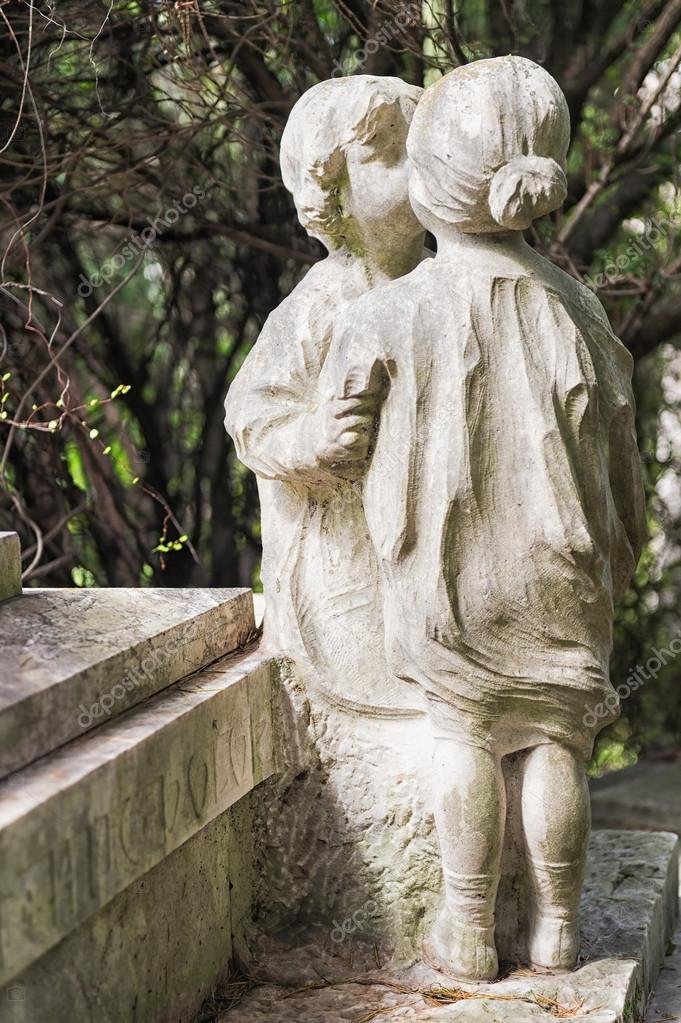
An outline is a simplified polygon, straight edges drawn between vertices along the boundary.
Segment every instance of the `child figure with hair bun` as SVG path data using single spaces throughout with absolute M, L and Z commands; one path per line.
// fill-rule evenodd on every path
M 560 971 L 575 966 L 579 947 L 578 911 L 590 822 L 585 767 L 596 733 L 619 714 L 608 672 L 614 605 L 630 581 L 644 538 L 644 509 L 631 386 L 632 358 L 613 333 L 597 297 L 529 247 L 522 234 L 534 219 L 560 207 L 565 197 L 569 118 L 565 97 L 549 74 L 528 59 L 506 56 L 459 67 L 424 93 L 409 130 L 410 192 L 417 218 L 437 237 L 437 257 L 347 307 L 322 374 L 322 384 L 340 395 L 361 390 L 382 373 L 388 381 L 373 451 L 367 459 L 363 485 L 364 512 L 382 574 L 387 656 L 394 674 L 427 701 L 434 741 L 433 782 L 435 815 L 442 856 L 444 901 L 425 944 L 428 957 L 457 979 L 481 981 L 496 977 L 495 909 L 507 809 L 502 757 L 521 754 L 522 826 L 530 885 L 529 960 L 534 967 Z M 600 704 L 614 709 L 599 720 L 587 711 Z

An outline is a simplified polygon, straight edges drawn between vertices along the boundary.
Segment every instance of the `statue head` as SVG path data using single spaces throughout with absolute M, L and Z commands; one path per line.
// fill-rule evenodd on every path
M 560 207 L 567 193 L 565 170 L 570 134 L 569 114 L 565 97 L 555 80 L 543 68 L 523 57 L 509 56 L 477 61 L 451 71 L 425 92 L 410 127 L 407 148 L 413 170 L 409 186 L 416 211 L 431 230 L 436 222 L 454 225 L 464 233 L 477 234 L 526 229 L 532 221 Z
M 355 251 L 369 234 L 383 237 L 387 245 L 401 237 L 413 238 L 423 232 L 409 202 L 406 144 L 407 133 L 422 90 L 393 77 L 359 75 L 323 81 L 308 90 L 293 107 L 282 137 L 280 154 L 283 182 L 293 196 L 300 221 L 310 235 L 319 239 L 329 250 L 344 248 Z

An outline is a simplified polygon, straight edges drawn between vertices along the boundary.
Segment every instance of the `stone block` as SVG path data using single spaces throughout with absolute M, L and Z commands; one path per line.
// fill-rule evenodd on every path
M 18 534 L 11 532 L 0 532 L 0 602 L 18 595 L 22 592 L 21 581 L 21 554 Z
M 3 639 L 3 656 L 0 666 L 0 778 L 33 761 L 226 654 L 244 646 L 254 631 L 251 591 L 235 589 L 200 590 L 186 589 L 120 589 L 28 590 L 20 600 L 0 604 L 0 633 Z
M 267 946 L 267 954 L 249 966 L 249 973 L 278 980 L 257 988 L 237 1006 L 219 1016 L 219 1023 L 299 1023 L 326 1023 L 330 1020 L 376 1018 L 387 1023 L 409 1020 L 437 1023 L 549 1023 L 560 1016 L 581 1023 L 630 1023 L 643 1017 L 647 1000 L 657 977 L 677 914 L 678 838 L 670 833 L 594 832 L 590 843 L 588 871 L 582 903 L 582 944 L 578 968 L 570 973 L 550 974 L 511 969 L 504 979 L 491 984 L 459 984 L 421 962 L 403 968 L 378 962 L 370 934 L 360 943 L 338 943 L 320 931 L 317 941 L 303 948 Z M 443 988 L 459 990 L 447 1005 Z
M 249 873 L 244 867 L 249 836 L 247 796 L 237 806 L 227 810 L 116 897 L 0 991 L 0 1023 L 72 1023 L 130 1021 L 187 1023 L 194 1019 L 203 1001 L 223 977 L 245 919 L 250 915 Z
M 266 747 L 271 735 L 271 685 L 276 663 L 254 652 L 222 662 L 78 739 L 0 783 L 0 984 L 8 982 L 251 790 L 254 785 L 254 748 L 256 776 L 262 778 L 270 771 L 273 757 Z
M 645 1019 L 647 1023 L 673 1023 L 681 1019 L 681 926 L 679 926 L 673 938 L 655 990 L 654 996 L 649 1006 Z

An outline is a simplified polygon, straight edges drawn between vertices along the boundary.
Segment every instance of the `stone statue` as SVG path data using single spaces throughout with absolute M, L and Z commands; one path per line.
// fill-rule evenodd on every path
M 608 672 L 614 605 L 634 571 L 644 537 L 644 510 L 631 387 L 632 357 L 616 338 L 595 295 L 528 247 L 522 232 L 536 218 L 558 208 L 565 199 L 569 117 L 564 95 L 548 73 L 525 58 L 504 56 L 457 68 L 423 93 L 409 131 L 410 193 L 417 218 L 437 239 L 437 257 L 348 306 L 340 320 L 319 382 L 322 394 L 374 393 L 376 380 L 383 379 L 381 418 L 365 464 L 362 505 L 381 572 L 387 656 L 394 675 L 426 699 L 434 740 L 433 803 L 442 859 L 444 902 L 425 942 L 426 957 L 457 978 L 480 981 L 496 977 L 495 906 L 504 836 L 505 794 L 502 758 L 520 754 L 522 832 L 530 884 L 529 960 L 534 967 L 560 971 L 575 966 L 579 945 L 578 911 L 590 817 L 584 766 L 596 733 L 609 720 L 587 713 L 596 705 L 614 706 Z
M 615 337 L 596 297 L 525 244 L 522 231 L 565 200 L 569 118 L 564 96 L 547 72 L 522 57 L 503 57 L 459 67 L 423 93 L 395 79 L 360 76 L 320 83 L 295 105 L 282 140 L 282 171 L 304 227 L 330 251 L 270 317 L 228 394 L 225 419 L 241 459 L 258 474 L 263 518 L 263 580 L 266 594 L 265 643 L 291 660 L 308 693 L 314 765 L 294 768 L 286 806 L 260 828 L 273 862 L 268 894 L 287 910 L 304 905 L 309 919 L 349 916 L 360 898 L 376 906 L 376 934 L 407 957 L 424 934 L 425 958 L 456 979 L 483 981 L 496 977 L 500 953 L 552 971 L 573 968 L 579 948 L 578 910 L 589 826 L 585 765 L 597 731 L 616 716 L 616 697 L 608 675 L 614 604 L 628 585 L 644 538 L 644 506 L 634 426 L 630 355 Z M 422 260 L 424 228 L 437 239 L 437 257 Z
M 299 671 L 311 666 L 310 684 L 341 705 L 371 714 L 410 715 L 409 695 L 387 670 L 384 650 L 379 571 L 367 530 L 359 491 L 352 479 L 361 473 L 380 390 L 370 382 L 362 394 L 345 393 L 320 402 L 317 386 L 336 320 L 344 304 L 414 268 L 423 257 L 424 231 L 409 203 L 406 134 L 422 90 L 394 78 L 360 75 L 321 82 L 305 93 L 292 110 L 281 143 L 282 177 L 293 196 L 303 228 L 327 247 L 330 255 L 311 269 L 292 293 L 272 314 L 228 392 L 225 423 L 241 460 L 257 474 L 261 504 L 263 548 L 262 576 L 266 598 L 264 642 L 295 660 Z

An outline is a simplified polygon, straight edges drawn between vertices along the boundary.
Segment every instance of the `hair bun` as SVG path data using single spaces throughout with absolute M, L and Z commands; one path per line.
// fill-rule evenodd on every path
M 560 207 L 567 196 L 567 181 L 564 171 L 554 159 L 534 156 L 522 156 L 513 159 L 497 170 L 490 184 L 488 202 L 491 215 L 499 225 L 509 230 L 524 230 L 536 219 Z

